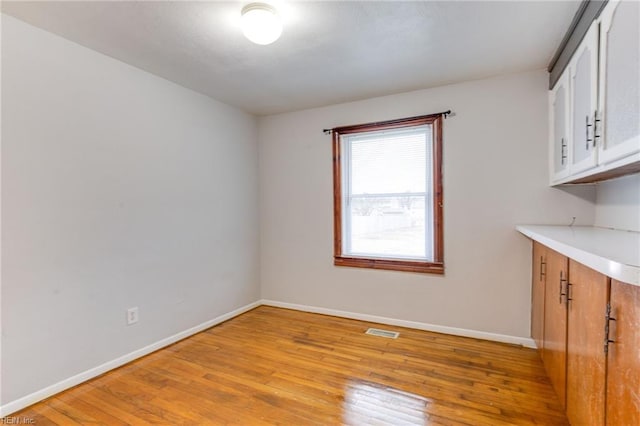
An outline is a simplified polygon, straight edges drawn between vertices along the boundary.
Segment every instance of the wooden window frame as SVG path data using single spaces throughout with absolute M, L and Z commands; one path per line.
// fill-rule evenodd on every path
M 332 129 L 333 143 L 333 173 L 334 207 L 334 265 L 341 266 L 436 274 L 444 274 L 443 198 L 442 173 L 442 126 L 443 114 L 434 114 L 387 121 L 347 126 Z M 434 261 L 407 260 L 401 259 L 377 257 L 359 257 L 343 256 L 342 248 L 342 169 L 341 136 L 349 134 L 412 127 L 422 125 L 431 125 L 433 130 L 433 199 Z

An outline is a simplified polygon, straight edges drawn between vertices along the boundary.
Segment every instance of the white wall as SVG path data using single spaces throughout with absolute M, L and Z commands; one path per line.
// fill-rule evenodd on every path
M 628 176 L 597 184 L 597 200 L 596 209 L 595 226 L 640 232 L 640 174 Z
M 593 224 L 595 191 L 592 186 L 553 189 L 547 186 L 547 74 L 542 70 L 320 108 L 260 118 L 259 126 L 260 148 L 261 272 L 262 298 L 278 301 L 521 337 L 529 337 L 531 243 L 513 229 L 519 223 L 569 224 L 573 215 L 579 224 Z M 337 267 L 333 266 L 331 137 L 322 133 L 323 128 L 399 118 L 442 111 L 451 108 L 456 115 L 444 121 L 445 276 Z
M 257 125 L 255 117 L 4 15 L 2 21 L 2 400 L 4 404 L 259 299 L 257 191 Z M 134 305 L 140 308 L 140 323 L 126 327 L 125 310 Z

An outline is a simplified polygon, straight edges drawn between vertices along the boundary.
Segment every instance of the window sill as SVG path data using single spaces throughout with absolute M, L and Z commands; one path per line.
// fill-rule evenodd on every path
M 369 258 L 361 258 L 334 256 L 334 266 L 356 267 L 363 268 L 389 270 L 409 272 L 426 273 L 444 275 L 444 263 L 427 262 L 404 260 Z

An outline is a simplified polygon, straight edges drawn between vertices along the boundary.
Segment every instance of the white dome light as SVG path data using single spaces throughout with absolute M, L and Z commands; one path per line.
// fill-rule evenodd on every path
M 242 18 L 242 27 L 244 35 L 251 41 L 257 44 L 264 45 L 271 44 L 279 38 L 282 32 L 282 22 L 275 8 L 265 3 L 251 3 L 244 7 L 241 12 Z

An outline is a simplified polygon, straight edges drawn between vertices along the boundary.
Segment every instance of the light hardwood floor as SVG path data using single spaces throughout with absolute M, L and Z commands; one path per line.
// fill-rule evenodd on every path
M 196 425 L 202 424 L 225 425 L 492 425 L 564 425 L 568 424 L 535 350 L 510 345 L 282 309 L 263 306 L 30 407 L 12 416 L 33 418 L 37 425 L 60 424 L 142 425 L 147 424 Z M 363 334 L 369 326 L 401 332 L 400 337 L 395 340 Z

